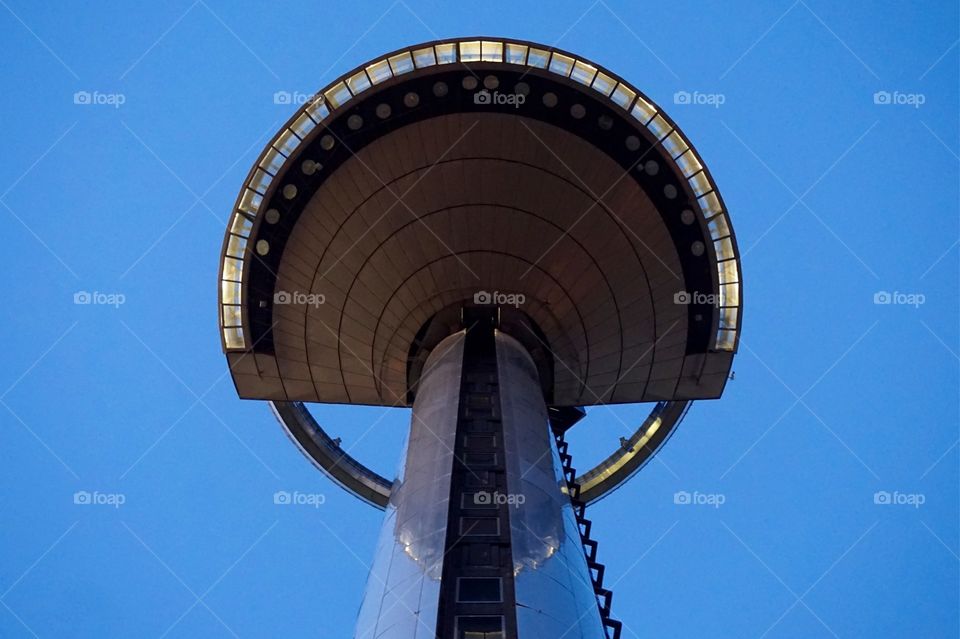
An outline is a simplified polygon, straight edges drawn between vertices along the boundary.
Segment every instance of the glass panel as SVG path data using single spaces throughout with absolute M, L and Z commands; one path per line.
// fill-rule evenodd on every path
M 708 221 L 708 226 L 712 239 L 716 240 L 730 235 L 730 232 L 725 215 L 718 215 Z
M 622 84 L 619 84 L 610 97 L 613 101 L 624 109 L 628 109 L 636 97 L 636 92 Z
M 323 96 L 318 96 L 307 106 L 306 111 L 316 122 L 320 122 L 329 115 L 330 111 L 329 107 L 327 106 Z
M 336 108 L 350 100 L 352 96 L 344 82 L 339 82 L 324 93 L 326 100 L 332 108 Z
M 301 139 L 305 138 L 308 133 L 317 125 L 308 113 L 304 112 L 294 123 L 291 128 Z
M 394 75 L 400 75 L 414 70 L 414 66 L 412 57 L 408 51 L 389 58 L 389 62 Z
M 242 328 L 236 327 L 238 328 L 225 328 L 223 332 L 225 340 L 226 347 L 232 349 L 241 349 L 245 347 Z
M 738 307 L 727 307 L 720 309 L 720 328 L 724 329 L 736 329 L 736 326 L 738 314 Z
M 348 86 L 353 95 L 356 95 L 371 87 L 371 83 L 366 74 L 363 70 L 350 77 L 347 81 Z
M 221 282 L 221 291 L 222 303 L 227 304 L 234 304 L 238 305 L 242 303 L 241 298 L 242 284 L 239 282 L 227 281 L 225 280 Z
M 233 257 L 242 258 L 247 244 L 246 239 L 232 234 L 229 237 L 227 247 L 226 254 Z
M 534 67 L 541 68 L 546 68 L 550 53 L 541 49 L 529 48 L 527 64 Z
M 460 60 L 463 62 L 469 62 L 481 60 L 481 41 L 472 41 L 470 42 L 459 42 L 460 52 Z
M 482 41 L 482 60 L 487 61 L 492 61 L 501 62 L 503 57 L 503 42 L 487 41 Z
M 252 221 L 241 213 L 235 211 L 230 229 L 231 233 L 245 237 L 249 237 L 250 231 L 252 227 Z
M 675 158 L 687 150 L 689 147 L 677 130 L 674 130 L 664 141 L 663 145 L 670 155 L 671 157 Z
M 729 284 L 724 284 L 720 286 L 720 306 L 739 306 L 739 283 L 731 283 Z
M 710 218 L 721 212 L 720 203 L 715 191 L 713 191 L 704 196 L 699 198 L 698 202 L 705 218 Z
M 688 180 L 691 186 L 698 197 L 713 189 L 713 187 L 707 178 L 705 172 L 701 171 L 701 172 L 692 177 Z
M 670 132 L 671 128 L 667 121 L 662 116 L 658 114 L 647 124 L 647 128 L 655 135 L 658 140 L 662 139 Z
M 258 168 L 248 184 L 248 187 L 256 191 L 261 194 L 264 194 L 272 179 L 270 175 Z
M 729 236 L 714 242 L 718 260 L 724 260 L 734 258 L 734 252 L 732 242 Z
M 223 279 L 227 280 L 240 281 L 242 277 L 242 269 L 243 261 L 227 257 L 225 256 L 223 266 Z
M 554 73 L 565 76 L 569 76 L 573 68 L 574 60 L 573 58 L 554 52 L 550 62 L 549 70 Z
M 240 204 L 238 208 L 243 211 L 249 213 L 255 217 L 262 202 L 262 196 L 251 189 L 245 189 Z
M 677 161 L 685 177 L 688 177 L 702 170 L 703 169 L 702 165 L 692 149 L 682 155 Z
M 276 175 L 281 167 L 285 159 L 286 158 L 271 146 L 264 155 L 259 164 L 260 167 L 272 175 Z
M 506 46 L 507 52 L 506 61 L 513 64 L 526 64 L 526 59 L 528 47 L 523 45 L 508 43 Z
M 423 68 L 428 66 L 432 66 L 436 64 L 436 59 L 433 48 L 429 47 L 428 48 L 418 49 L 413 52 L 414 61 L 418 69 L 419 68 Z
M 300 140 L 290 129 L 285 129 L 280 135 L 277 140 L 273 145 L 277 149 L 286 156 L 289 157 L 294 149 L 299 145 Z
M 222 306 L 223 312 L 223 327 L 234 327 L 242 325 L 241 316 L 241 306 L 225 305 Z
M 738 270 L 736 260 L 732 259 L 727 261 L 718 262 L 717 267 L 720 284 L 728 284 L 738 282 Z
M 608 97 L 615 87 L 617 81 L 602 72 L 597 72 L 596 77 L 592 84 L 592 88 L 597 91 Z
M 443 64 L 452 63 L 457 61 L 457 52 L 455 44 L 451 43 L 452 44 L 442 44 L 434 46 L 437 55 L 438 63 Z
M 734 347 L 736 332 L 731 330 L 720 330 L 718 332 L 716 348 L 719 350 L 732 351 Z
M 576 61 L 572 73 L 570 77 L 580 83 L 589 86 L 593 80 L 597 73 L 597 69 L 594 67 L 582 61 Z
M 642 97 L 638 97 L 631 112 L 631 115 L 642 123 L 647 124 L 657 113 L 655 108 Z
M 382 60 L 366 67 L 366 71 L 373 84 L 377 84 L 386 80 L 392 77 L 392 73 L 389 64 L 387 60 Z

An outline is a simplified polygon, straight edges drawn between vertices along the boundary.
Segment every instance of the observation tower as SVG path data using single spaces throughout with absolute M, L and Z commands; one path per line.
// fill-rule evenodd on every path
M 742 300 L 739 256 L 730 220 L 710 173 L 688 139 L 653 101 L 613 72 L 571 53 L 529 42 L 489 38 L 429 42 L 397 51 L 351 70 L 301 106 L 261 153 L 241 189 L 223 242 L 219 297 L 222 344 L 239 397 L 267 401 L 292 440 L 317 467 L 350 493 L 386 512 L 355 630 L 357 639 L 612 639 L 621 635 L 585 509 L 637 473 L 676 429 L 693 400 L 721 397 L 738 343 Z M 367 468 L 327 433 L 306 408 L 309 402 L 413 407 L 409 434 L 396 476 L 388 479 Z M 649 402 L 651 413 L 593 469 L 577 474 L 564 435 L 592 405 Z

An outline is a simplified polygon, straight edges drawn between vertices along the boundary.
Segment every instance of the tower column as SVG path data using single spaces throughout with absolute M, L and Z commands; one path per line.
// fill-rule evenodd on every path
M 600 639 L 605 636 L 570 499 L 565 491 L 558 454 L 549 427 L 546 408 L 533 360 L 516 340 L 494 329 L 490 317 L 440 342 L 428 359 L 417 390 L 407 448 L 387 509 L 358 622 L 357 639 L 513 638 L 564 637 L 571 639 Z

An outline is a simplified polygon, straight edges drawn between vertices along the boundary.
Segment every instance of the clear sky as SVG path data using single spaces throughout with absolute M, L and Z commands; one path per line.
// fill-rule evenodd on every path
M 957 3 L 715 2 L 394 2 L 224 2 L 207 0 L 130 4 L 0 0 L 0 144 L 0 218 L 3 222 L 3 366 L 0 372 L 0 637 L 347 637 L 352 632 L 381 515 L 328 482 L 290 443 L 263 403 L 237 400 L 220 350 L 216 314 L 217 259 L 227 216 L 249 165 L 292 109 L 273 102 L 275 91 L 311 93 L 361 62 L 401 46 L 442 37 L 484 34 L 531 39 L 577 52 L 620 73 L 662 105 L 696 144 L 725 195 L 743 255 L 745 317 L 735 376 L 721 401 L 698 403 L 659 455 L 627 485 L 589 511 L 625 637 L 957 637 L 958 631 L 958 66 Z M 316 417 L 366 463 L 388 476 L 394 471 L 409 411 L 314 406 Z M 581 470 L 605 456 L 650 407 L 595 408 L 571 434 L 575 464 Z M 278 490 L 324 495 L 320 507 L 273 504 Z M 104 304 L 74 304 L 80 291 L 98 292 Z M 679 90 L 702 96 L 700 104 L 673 104 Z M 682 490 L 714 505 L 674 504 Z M 104 504 L 74 504 L 82 490 Z M 876 293 L 899 293 L 890 304 L 875 304 Z M 81 90 L 96 96 L 92 104 L 73 103 Z

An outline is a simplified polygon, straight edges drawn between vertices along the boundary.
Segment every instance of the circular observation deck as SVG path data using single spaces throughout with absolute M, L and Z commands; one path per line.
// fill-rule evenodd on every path
M 739 257 L 730 219 L 707 168 L 687 138 L 655 103 L 614 74 L 575 55 L 527 42 L 480 37 L 410 46 L 352 70 L 304 103 L 264 150 L 244 182 L 223 243 L 219 297 L 222 342 L 237 391 L 244 398 L 270 400 L 292 436 L 314 462 L 359 496 L 381 506 L 390 483 L 357 463 L 328 438 L 298 402 L 409 406 L 420 368 L 434 345 L 461 327 L 459 309 L 493 304 L 504 310 L 501 328 L 525 344 L 537 360 L 548 404 L 554 408 L 655 401 L 653 413 L 611 457 L 580 478 L 587 499 L 596 499 L 633 474 L 671 433 L 691 401 L 721 396 L 738 342 L 742 297 Z

